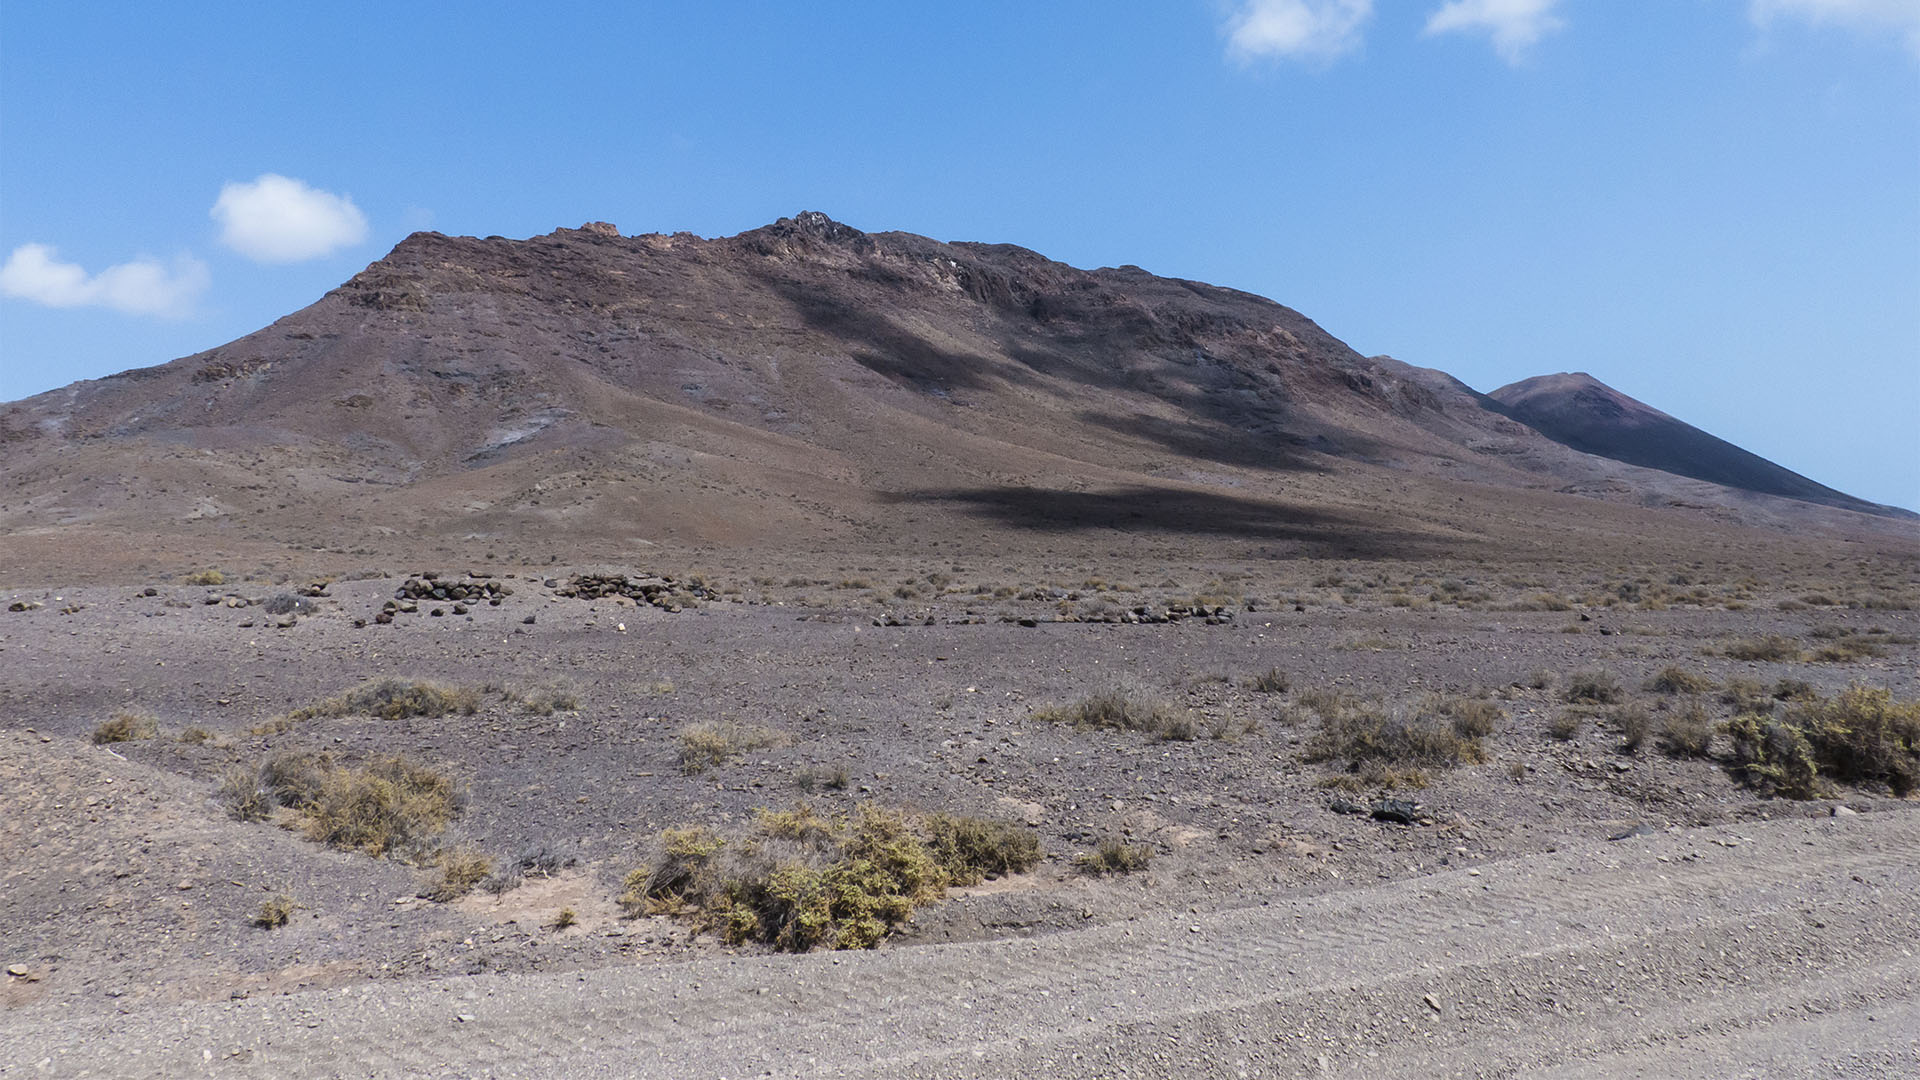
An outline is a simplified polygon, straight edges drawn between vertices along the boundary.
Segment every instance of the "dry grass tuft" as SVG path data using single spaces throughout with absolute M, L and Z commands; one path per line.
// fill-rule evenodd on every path
M 1397 767 L 1445 768 L 1487 759 L 1481 737 L 1490 731 L 1496 718 L 1502 714 L 1487 703 L 1461 699 L 1429 699 L 1414 709 L 1390 709 L 1376 702 L 1333 694 L 1317 694 L 1306 704 L 1320 715 L 1321 727 L 1306 743 L 1305 756 L 1308 761 L 1346 760 L 1350 771 L 1358 773 L 1368 762 Z
M 1612 704 L 1620 700 L 1622 692 L 1619 682 L 1610 672 L 1603 670 L 1585 670 L 1570 675 L 1564 697 L 1569 704 Z
M 1798 642 L 1791 638 L 1781 635 L 1764 635 L 1755 637 L 1736 639 L 1719 647 L 1719 653 L 1729 659 L 1759 662 L 1787 662 L 1801 659 L 1803 654 Z
M 1669 694 L 1698 694 L 1712 691 L 1717 686 L 1710 678 L 1677 666 L 1667 666 L 1650 679 L 1647 685 L 1648 690 Z
M 1044 707 L 1034 711 L 1033 718 L 1046 722 L 1068 724 L 1079 730 L 1107 729 L 1145 732 L 1169 741 L 1190 741 L 1198 738 L 1201 728 L 1199 719 L 1191 711 L 1137 692 L 1117 688 L 1092 695 L 1070 705 Z
M 694 775 L 727 763 L 738 755 L 747 751 L 785 745 L 791 740 L 786 733 L 766 726 L 743 724 L 733 721 L 695 723 L 678 732 L 680 765 L 685 773 Z
M 474 688 L 449 686 L 434 682 L 387 677 L 371 680 L 343 693 L 288 714 L 289 718 L 294 720 L 355 715 L 365 715 L 389 721 L 418 717 L 435 718 L 451 714 L 470 715 L 478 710 L 481 700 L 481 692 Z
M 1250 678 L 1247 683 L 1247 689 L 1260 693 L 1286 693 L 1290 687 L 1290 677 L 1279 668 L 1275 667 Z
M 1664 751 L 1673 757 L 1706 757 L 1710 752 L 1714 726 L 1703 704 L 1694 698 L 1681 708 L 1667 715 L 1661 722 L 1658 738 Z
M 150 713 L 140 710 L 124 709 L 117 712 L 108 720 L 97 726 L 91 736 L 93 743 L 101 745 L 156 738 L 158 732 L 158 720 Z
M 1100 842 L 1093 851 L 1082 854 L 1074 859 L 1074 865 L 1080 872 L 1093 876 L 1112 874 L 1127 874 L 1146 869 L 1152 862 L 1154 850 L 1148 845 L 1127 843 L 1117 839 L 1107 839 Z
M 340 766 L 325 753 L 287 752 L 270 756 L 255 769 L 231 768 L 225 776 L 218 796 L 233 816 L 242 820 L 266 820 L 279 807 L 293 812 L 289 824 L 328 846 L 380 856 L 414 857 L 426 853 L 457 811 L 460 797 L 449 777 L 400 755 L 377 758 L 359 767 Z
M 493 861 L 486 855 L 470 849 L 460 848 L 441 852 L 437 861 L 439 873 L 421 894 L 424 898 L 441 903 L 451 902 L 468 894 L 493 872 Z

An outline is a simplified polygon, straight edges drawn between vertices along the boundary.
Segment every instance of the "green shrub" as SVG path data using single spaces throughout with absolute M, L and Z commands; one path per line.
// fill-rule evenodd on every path
M 296 903 L 289 895 L 279 894 L 265 900 L 251 921 L 253 925 L 266 929 L 276 929 L 286 925 L 297 908 Z
M 1889 690 L 1855 684 L 1831 699 L 1810 701 L 1791 710 L 1788 718 L 1805 736 L 1823 773 L 1848 784 L 1884 784 L 1897 796 L 1906 797 L 1920 785 L 1920 702 L 1895 703 Z
M 928 847 L 935 859 L 947 873 L 950 883 L 957 885 L 971 885 L 983 880 L 1026 871 L 1040 860 L 1041 848 L 1038 838 L 1020 826 L 1007 822 L 933 812 L 922 819 Z
M 1764 715 L 1742 714 L 1733 718 L 1726 727 L 1733 744 L 1733 767 L 1746 782 L 1775 794 L 1797 799 L 1810 799 L 1819 796 L 1818 766 L 1811 744 L 1797 727 Z
M 151 714 L 140 710 L 122 709 L 96 727 L 92 734 L 92 742 L 100 745 L 156 738 L 158 732 L 158 720 Z
M 1920 702 L 1895 702 L 1889 690 L 1856 684 L 1831 699 L 1811 699 L 1795 705 L 1783 720 L 1760 714 L 1740 714 L 1728 726 L 1734 741 L 1734 767 L 1744 780 L 1773 793 L 1796 799 L 1816 798 L 1823 792 L 1820 776 L 1851 785 L 1882 785 L 1903 798 L 1920 788 Z
M 805 804 L 788 811 L 757 811 L 753 825 L 729 837 L 698 826 L 666 830 L 657 838 L 654 858 L 628 875 L 618 901 L 629 914 L 668 913 L 687 917 L 732 943 L 760 942 L 788 952 L 820 947 L 872 948 L 921 905 L 939 900 L 949 886 L 1029 868 L 1040 859 L 1039 844 L 1015 825 L 944 814 L 916 817 L 864 803 L 853 814 L 823 817 Z
M 1130 844 L 1117 839 L 1107 839 L 1100 842 L 1093 851 L 1082 854 L 1074 859 L 1074 866 L 1083 873 L 1094 876 L 1110 874 L 1126 874 L 1146 869 L 1151 863 L 1154 853 L 1152 847 L 1141 844 Z

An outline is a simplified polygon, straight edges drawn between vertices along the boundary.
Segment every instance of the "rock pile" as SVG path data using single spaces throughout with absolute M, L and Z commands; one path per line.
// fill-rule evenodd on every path
M 505 597 L 513 595 L 514 588 L 505 582 L 475 571 L 469 571 L 464 577 L 444 575 L 438 572 L 428 571 L 406 579 L 375 617 L 377 623 L 390 624 L 397 614 L 418 613 L 420 601 L 449 604 L 454 615 L 466 615 L 473 605 L 484 603 L 496 607 L 501 606 Z M 440 616 L 446 614 L 446 607 L 432 606 L 429 615 Z
M 633 576 L 621 574 L 580 574 L 555 589 L 557 595 L 591 600 L 612 597 L 624 597 L 637 603 L 646 603 L 669 612 L 678 612 L 699 606 L 702 601 L 719 600 L 719 594 L 698 577 L 680 583 L 671 577 L 648 574 Z

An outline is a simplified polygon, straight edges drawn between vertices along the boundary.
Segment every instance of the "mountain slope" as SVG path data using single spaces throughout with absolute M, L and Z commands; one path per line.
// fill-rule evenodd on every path
M 1743 490 L 1873 513 L 1887 513 L 1890 509 L 1838 492 L 1631 398 L 1583 372 L 1537 376 L 1495 389 L 1488 396 L 1506 408 L 1509 414 L 1555 440 L 1583 452 Z
M 237 341 L 171 363 L 71 385 L 0 409 L 0 532 L 56 546 L 103 529 L 141 545 L 151 537 L 357 552 L 438 550 L 619 555 L 647 545 L 812 550 L 1035 546 L 1066 538 L 1130 551 L 1149 541 L 1195 552 L 1233 544 L 1241 554 L 1417 555 L 1487 543 L 1563 548 L 1537 521 L 1611 538 L 1670 527 L 1633 514 L 1673 504 L 1719 509 L 1659 519 L 1683 530 L 1803 520 L 1807 510 L 1584 454 L 1546 438 L 1454 379 L 1385 357 L 1364 358 L 1299 313 L 1259 296 L 1125 267 L 1083 271 L 1011 245 L 944 243 L 905 233 L 868 234 L 808 212 L 734 237 L 624 236 L 602 223 L 521 240 L 417 234 L 319 301 Z

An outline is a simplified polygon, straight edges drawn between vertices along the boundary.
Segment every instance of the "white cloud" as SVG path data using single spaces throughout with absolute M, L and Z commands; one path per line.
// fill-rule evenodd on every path
M 1779 18 L 1799 19 L 1815 25 L 1829 24 L 1843 26 L 1865 33 L 1890 33 L 1900 38 L 1909 51 L 1920 57 L 1920 0 L 1749 0 L 1749 15 L 1757 25 L 1766 28 Z
M 1372 14 L 1372 0 L 1241 0 L 1228 25 L 1230 54 L 1242 59 L 1273 57 L 1296 59 L 1328 60 L 1357 48 L 1361 41 L 1360 28 Z
M 221 243 L 256 261 L 274 263 L 296 262 L 319 257 L 365 240 L 369 226 L 364 215 L 347 197 L 313 188 L 300 181 L 275 174 L 264 174 L 250 183 L 226 183 L 209 214 L 221 225 Z
M 1563 27 L 1565 22 L 1553 13 L 1561 0 L 1449 0 L 1430 16 L 1424 31 L 1428 35 L 1452 32 L 1485 32 L 1489 34 L 1498 53 L 1510 64 L 1520 63 L 1529 49 L 1547 34 Z
M 186 314 L 195 300 L 208 286 L 211 277 L 205 264 L 185 255 L 175 260 L 171 268 L 153 259 L 140 259 L 112 266 L 91 277 L 80 265 L 56 261 L 54 247 L 31 242 L 17 247 L 0 269 L 0 293 L 50 307 L 62 308 L 100 306 L 131 314 L 178 316 Z

